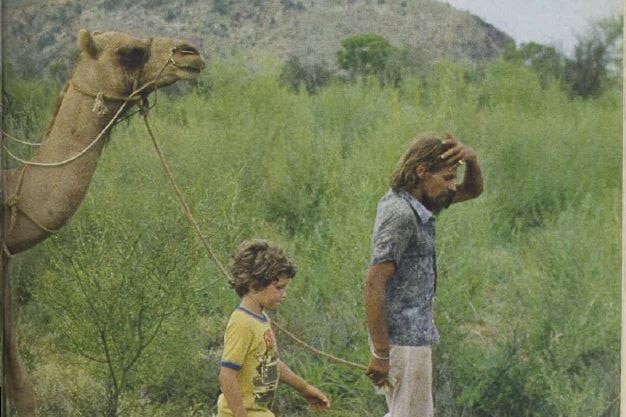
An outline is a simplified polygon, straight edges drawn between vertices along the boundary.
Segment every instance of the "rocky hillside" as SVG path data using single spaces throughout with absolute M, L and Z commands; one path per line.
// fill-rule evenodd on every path
M 140 36 L 170 36 L 188 39 L 199 45 L 206 55 L 226 55 L 240 50 L 273 55 L 283 60 L 292 55 L 309 62 L 324 62 L 331 67 L 336 66 L 336 51 L 341 48 L 340 42 L 344 37 L 367 32 L 374 32 L 386 37 L 395 47 L 406 47 L 415 61 L 427 62 L 438 57 L 445 57 L 455 60 L 477 61 L 495 58 L 511 37 L 471 14 L 455 9 L 444 2 L 432 0 L 143 0 L 66 0 L 48 1 L 26 0 L 5 0 L 6 6 L 3 18 L 4 58 L 19 75 L 37 76 L 66 70 L 76 50 L 75 37 L 79 28 L 103 31 L 111 30 L 124 31 Z

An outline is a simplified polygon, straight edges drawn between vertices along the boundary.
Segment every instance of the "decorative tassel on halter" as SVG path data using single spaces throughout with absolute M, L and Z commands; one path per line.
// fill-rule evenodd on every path
M 92 110 L 92 112 L 96 113 L 96 114 L 101 116 L 105 115 L 109 112 L 104 104 L 103 95 L 103 93 L 98 93 L 96 96 Z

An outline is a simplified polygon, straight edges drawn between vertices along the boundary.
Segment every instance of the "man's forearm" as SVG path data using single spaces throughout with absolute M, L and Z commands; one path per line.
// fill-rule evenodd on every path
M 482 173 L 478 159 L 476 155 L 472 158 L 467 160 L 463 183 L 470 198 L 475 198 L 479 196 L 483 191 L 483 180 Z
M 466 162 L 465 172 L 462 184 L 457 187 L 457 191 L 453 200 L 453 203 L 461 202 L 478 197 L 483 191 L 483 179 L 481 169 L 476 154 L 472 157 L 467 159 Z
M 388 329 L 386 321 L 386 302 L 385 293 L 386 283 L 393 273 L 396 267 L 392 264 L 382 264 L 380 265 L 372 265 L 368 272 L 368 277 L 365 286 L 365 307 L 366 319 L 370 336 L 374 349 L 375 355 L 386 357 L 389 353 L 389 342 Z

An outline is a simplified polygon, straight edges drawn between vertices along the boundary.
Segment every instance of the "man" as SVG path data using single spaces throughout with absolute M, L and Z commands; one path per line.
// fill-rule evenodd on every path
M 413 141 L 402 158 L 390 181 L 391 189 L 379 200 L 372 241 L 372 257 L 365 286 L 365 309 L 370 339 L 371 357 L 366 373 L 377 386 L 387 385 L 386 396 L 389 412 L 385 417 L 432 417 L 434 412 L 432 392 L 432 368 L 431 345 L 439 342 L 439 335 L 433 319 L 433 302 L 436 286 L 435 215 L 452 204 L 478 197 L 483 191 L 482 175 L 475 150 L 459 142 L 451 135 L 424 134 Z M 463 182 L 457 185 L 457 168 L 466 163 Z

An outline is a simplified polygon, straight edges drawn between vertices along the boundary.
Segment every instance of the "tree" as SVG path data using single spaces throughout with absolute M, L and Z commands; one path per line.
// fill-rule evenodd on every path
M 297 56 L 293 55 L 287 59 L 280 72 L 279 80 L 283 85 L 287 85 L 292 91 L 298 91 L 302 84 L 309 94 L 313 94 L 330 82 L 331 76 L 330 71 L 324 62 L 311 64 L 303 63 Z
M 511 42 L 505 49 L 503 56 L 505 60 L 510 61 L 518 62 L 533 69 L 537 73 L 542 87 L 546 87 L 551 78 L 557 80 L 562 79 L 566 58 L 553 47 L 540 44 L 534 42 L 522 43 L 519 49 L 516 48 L 515 43 Z
M 51 259 L 54 272 L 46 275 L 44 287 L 39 299 L 52 311 L 51 317 L 59 334 L 59 344 L 65 349 L 91 362 L 104 388 L 105 396 L 101 411 L 104 417 L 117 417 L 121 414 L 120 405 L 123 394 L 142 381 L 135 372 L 159 336 L 165 322 L 184 305 L 185 289 L 184 281 L 193 265 L 190 261 L 190 248 L 175 248 L 171 245 L 157 245 L 136 237 L 142 235 L 130 225 L 109 218 L 103 223 L 94 217 L 95 223 L 101 223 L 94 227 L 79 225 L 76 247 L 70 250 L 59 247 L 59 254 Z
M 574 53 L 574 59 L 567 62 L 565 66 L 564 77 L 571 95 L 576 95 L 585 98 L 599 96 L 611 82 L 620 82 L 622 62 L 622 50 L 623 16 L 600 20 L 594 23 L 588 32 L 579 38 Z
M 389 81 L 387 76 L 390 69 L 393 77 L 398 77 L 399 72 L 390 68 L 390 62 L 394 62 L 394 66 L 398 67 L 398 59 L 406 55 L 390 44 L 388 40 L 378 34 L 370 33 L 357 35 L 346 38 L 341 42 L 343 49 L 337 52 L 338 63 L 341 68 L 348 71 L 351 77 L 373 75 L 378 76 L 381 82 Z M 393 57 L 395 61 L 390 60 Z

